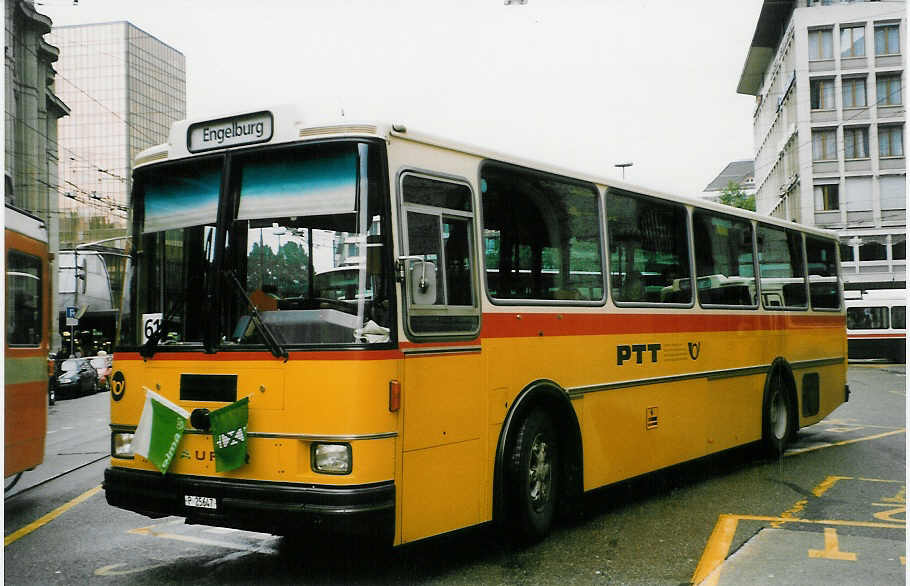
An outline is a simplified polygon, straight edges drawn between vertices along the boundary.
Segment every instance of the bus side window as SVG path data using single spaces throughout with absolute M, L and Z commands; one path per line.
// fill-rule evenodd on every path
M 699 210 L 693 214 L 694 245 L 696 262 L 697 288 L 699 302 L 703 305 L 711 305 L 753 307 L 757 305 L 753 257 L 752 224 L 747 220 Z
M 813 309 L 838 309 L 840 305 L 840 289 L 838 283 L 838 266 L 836 252 L 837 243 L 806 235 L 806 247 L 810 292 L 810 299 Z
M 766 302 L 771 298 L 764 293 L 778 293 L 783 301 L 783 309 L 807 309 L 808 300 L 802 250 L 802 238 L 799 233 L 759 223 L 757 235 L 761 291 Z
M 599 193 L 593 184 L 489 161 L 481 169 L 486 287 L 493 301 L 532 300 L 540 303 L 567 302 L 594 304 L 604 300 Z
M 683 206 L 610 188 L 607 193 L 607 205 L 611 291 L 615 302 L 623 303 L 661 303 L 690 304 L 692 298 L 687 227 L 687 212 Z

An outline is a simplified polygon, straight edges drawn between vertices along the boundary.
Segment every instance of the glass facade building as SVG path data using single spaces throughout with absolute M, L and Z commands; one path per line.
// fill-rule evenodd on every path
M 137 153 L 151 146 L 166 142 L 171 123 L 186 117 L 186 68 L 184 54 L 127 21 L 84 25 L 53 27 L 50 40 L 61 50 L 58 65 L 58 92 L 73 113 L 59 124 L 60 162 L 59 166 L 60 232 L 61 249 L 88 242 L 124 235 L 127 221 L 131 162 Z

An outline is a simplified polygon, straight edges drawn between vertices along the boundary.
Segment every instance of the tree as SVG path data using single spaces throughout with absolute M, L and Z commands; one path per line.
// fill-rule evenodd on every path
M 731 206 L 752 211 L 756 211 L 755 196 L 746 194 L 739 183 L 731 180 L 723 190 L 719 199 L 720 203 Z

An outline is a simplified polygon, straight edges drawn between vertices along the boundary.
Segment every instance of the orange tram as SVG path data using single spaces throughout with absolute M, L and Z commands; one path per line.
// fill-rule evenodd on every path
M 5 431 L 4 474 L 9 489 L 24 471 L 34 468 L 43 462 L 47 420 L 49 371 L 50 287 L 48 238 L 47 228 L 42 220 L 6 203 L 5 210 L 5 351 L 4 376 L 5 380 L 4 411 Z

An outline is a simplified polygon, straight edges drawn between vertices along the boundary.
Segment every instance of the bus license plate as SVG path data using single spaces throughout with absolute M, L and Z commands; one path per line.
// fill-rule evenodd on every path
M 185 506 L 192 507 L 210 509 L 216 509 L 217 507 L 215 498 L 211 497 L 203 497 L 191 495 L 185 495 Z

